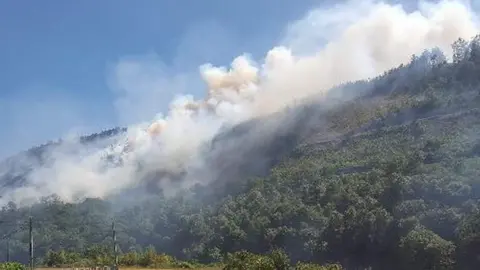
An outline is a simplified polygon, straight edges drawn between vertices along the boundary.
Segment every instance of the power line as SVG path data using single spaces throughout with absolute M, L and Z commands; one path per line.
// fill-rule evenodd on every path
M 6 234 L 4 234 L 1 238 L 0 236 L 0 240 L 4 240 L 10 238 L 10 236 L 11 236 L 21 231 L 26 229 L 28 225 L 26 224 L 22 224 L 24 225 L 19 225 L 21 226 L 17 228 Z
M 27 225 L 31 225 L 29 224 L 21 224 L 20 226 L 13 230 L 5 234 L 1 237 L 0 236 L 0 240 L 5 240 L 6 238 L 6 261 L 9 262 L 10 260 L 10 240 L 11 236 L 17 233 L 26 229 Z M 5 221 L 1 221 L 0 224 L 5 223 Z
M 10 262 L 10 241 L 12 236 L 22 231 L 25 231 L 28 227 L 29 237 L 29 262 L 30 270 L 34 270 L 34 250 L 33 227 L 33 218 L 31 215 L 28 219 L 28 222 L 24 222 L 23 224 L 19 224 L 19 226 L 13 230 L 7 233 L 0 237 L 0 240 L 6 240 L 6 260 Z M 104 240 L 110 236 L 112 237 L 113 251 L 113 270 L 117 270 L 119 261 L 118 252 L 117 233 L 125 231 L 121 229 L 119 230 L 117 229 L 115 221 L 112 221 L 111 234 L 105 232 Z M 5 223 L 5 222 L 0 221 L 0 224 Z

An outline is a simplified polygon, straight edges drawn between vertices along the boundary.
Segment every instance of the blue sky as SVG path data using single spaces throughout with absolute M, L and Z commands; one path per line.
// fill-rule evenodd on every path
M 206 62 L 225 65 L 234 57 L 246 51 L 260 57 L 280 39 L 288 22 L 301 18 L 307 10 L 321 2 L 312 0 L 244 0 L 240 1 L 208 0 L 197 1 L 177 0 L 90 0 L 74 1 L 48 0 L 42 1 L 6 0 L 0 2 L 0 108 L 1 140 L 0 158 L 41 143 L 58 138 L 73 130 L 82 133 L 86 133 L 129 123 L 156 112 L 166 111 L 166 106 L 176 92 L 188 92 L 198 97 L 203 95 L 197 72 L 198 66 Z M 149 86 L 163 89 L 154 93 L 154 98 L 148 98 Z M 135 86 L 142 78 L 150 81 L 152 85 Z

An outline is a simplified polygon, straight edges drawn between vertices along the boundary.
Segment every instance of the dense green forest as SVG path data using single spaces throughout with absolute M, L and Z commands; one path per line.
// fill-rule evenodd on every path
M 459 40 L 453 44 L 453 62 L 449 64 L 438 50 L 427 51 L 419 56 L 413 56 L 410 63 L 395 68 L 376 78 L 366 81 L 349 83 L 338 88 L 363 89 L 365 94 L 348 103 L 333 107 L 323 114 L 324 123 L 321 130 L 304 138 L 265 175 L 253 175 L 237 181 L 225 181 L 224 189 L 216 189 L 215 200 L 203 199 L 197 186 L 190 193 L 167 198 L 159 194 L 145 196 L 130 205 L 119 207 L 112 201 L 89 199 L 77 204 L 65 203 L 52 196 L 29 208 L 21 208 L 12 203 L 0 210 L 0 232 L 3 236 L 0 247 L 5 247 L 9 238 L 10 260 L 28 262 L 28 232 L 25 227 L 29 215 L 33 216 L 36 262 L 53 265 L 66 261 L 55 262 L 56 254 L 78 254 L 67 262 L 80 261 L 82 256 L 95 248 L 107 251 L 112 247 L 111 228 L 112 219 L 116 222 L 119 247 L 123 261 L 152 250 L 184 260 L 211 263 L 232 260 L 253 255 L 242 250 L 258 254 L 268 254 L 277 248 L 282 248 L 291 264 L 301 261 L 323 264 L 338 264 L 347 269 L 480 269 L 480 105 L 480 36 L 471 41 Z M 6 252 L 0 252 L 0 259 L 6 260 Z

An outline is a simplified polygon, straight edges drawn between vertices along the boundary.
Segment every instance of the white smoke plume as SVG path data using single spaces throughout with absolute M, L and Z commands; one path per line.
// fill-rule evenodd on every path
M 140 160 L 144 171 L 162 170 L 175 173 L 189 170 L 193 166 L 201 166 L 202 156 L 199 149 L 216 135 L 222 127 L 234 125 L 246 120 L 280 111 L 286 107 L 311 96 L 325 93 L 331 88 L 343 82 L 371 78 L 393 67 L 408 62 L 413 54 L 419 54 L 426 49 L 436 47 L 441 48 L 448 57 L 451 53 L 451 44 L 460 37 L 469 39 L 479 33 L 479 23 L 477 15 L 466 1 L 419 2 L 417 10 L 409 13 L 400 5 L 369 1 L 352 1 L 327 8 L 312 10 L 302 19 L 289 25 L 284 39 L 279 46 L 267 52 L 265 58 L 255 61 L 246 54 L 235 58 L 229 68 L 206 64 L 200 67 L 201 78 L 205 81 L 207 92 L 203 100 L 195 100 L 190 96 L 182 96 L 174 99 L 166 116 L 159 114 L 154 120 L 129 127 L 126 137 L 120 136 L 118 145 L 108 150 L 115 155 L 123 157 L 123 166 L 100 168 L 106 149 L 94 152 L 70 153 L 68 144 L 58 147 L 51 153 L 55 160 L 51 165 L 38 168 L 31 174 L 26 185 L 4 193 L 3 203 L 12 200 L 16 202 L 29 203 L 43 196 L 55 193 L 66 201 L 87 197 L 104 197 L 138 184 L 137 165 Z M 158 181 L 168 183 L 168 178 Z

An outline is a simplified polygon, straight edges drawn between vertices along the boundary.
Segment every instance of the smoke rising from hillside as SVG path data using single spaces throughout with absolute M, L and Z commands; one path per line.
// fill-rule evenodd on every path
M 406 12 L 401 6 L 367 1 L 352 1 L 329 8 L 313 10 L 302 19 L 289 25 L 282 43 L 266 53 L 265 58 L 256 61 L 245 54 L 234 59 L 230 67 L 215 67 L 210 64 L 201 65 L 199 71 L 207 89 L 204 100 L 194 100 L 192 96 L 180 96 L 173 101 L 166 115 L 159 114 L 154 120 L 129 127 L 127 134 L 118 136 L 114 147 L 108 148 L 101 146 L 94 150 L 77 150 L 82 147 L 75 142 L 65 143 L 48 153 L 54 161 L 42 167 L 36 167 L 29 177 L 26 185 L 3 193 L 3 204 L 10 200 L 27 203 L 53 193 L 68 201 L 86 197 L 104 197 L 136 185 L 144 176 L 154 171 L 165 171 L 174 174 L 188 172 L 192 168 L 204 166 L 203 146 L 208 143 L 222 130 L 247 120 L 276 113 L 311 96 L 325 93 L 334 86 L 344 82 L 371 78 L 399 64 L 408 62 L 413 54 L 419 54 L 425 49 L 436 47 L 442 49 L 449 57 L 451 44 L 460 37 L 468 39 L 479 33 L 479 25 L 477 16 L 466 3 L 458 1 L 444 1 L 437 3 L 421 2 L 415 12 Z M 123 158 L 123 166 L 103 166 L 106 151 Z M 159 186 L 168 187 L 173 180 L 166 176 L 158 176 Z M 209 181 L 204 177 L 189 176 L 190 183 Z M 267 136 L 265 129 L 257 136 Z

